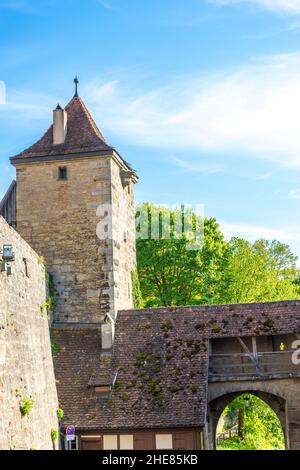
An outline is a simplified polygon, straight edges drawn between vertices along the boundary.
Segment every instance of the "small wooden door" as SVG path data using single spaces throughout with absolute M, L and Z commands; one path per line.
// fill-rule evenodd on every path
M 174 434 L 173 440 L 174 446 L 174 450 L 195 450 L 195 436 L 193 432 L 181 432 L 183 433 L 178 433 Z
M 81 440 L 81 450 L 89 451 L 100 450 L 101 450 L 101 441 L 99 440 L 95 440 L 89 439 L 87 440 Z
M 138 433 L 134 435 L 134 450 L 155 450 L 154 435 L 155 434 L 148 432 L 150 433 Z

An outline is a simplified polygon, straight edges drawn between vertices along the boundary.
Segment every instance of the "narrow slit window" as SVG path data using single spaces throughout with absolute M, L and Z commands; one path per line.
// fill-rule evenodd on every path
M 30 277 L 29 272 L 27 260 L 26 258 L 23 258 L 24 268 L 26 277 L 30 278 L 28 277 Z
M 59 167 L 59 172 L 58 179 L 61 180 L 67 180 L 68 175 L 67 170 L 67 168 L 65 167 Z

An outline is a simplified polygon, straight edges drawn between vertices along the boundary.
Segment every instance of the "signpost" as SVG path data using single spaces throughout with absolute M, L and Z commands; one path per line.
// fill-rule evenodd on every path
M 71 425 L 66 428 L 66 437 L 67 441 L 74 441 L 76 437 L 75 436 L 75 427 L 72 425 Z

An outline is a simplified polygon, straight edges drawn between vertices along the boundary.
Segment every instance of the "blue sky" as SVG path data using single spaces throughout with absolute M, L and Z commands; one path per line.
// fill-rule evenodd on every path
M 6 85 L 6 104 L 0 104 L 0 195 L 4 193 L 14 175 L 8 158 L 36 141 L 50 124 L 53 109 L 57 103 L 66 104 L 72 96 L 74 74 L 80 77 L 80 93 L 107 138 L 136 169 L 141 178 L 136 193 L 138 200 L 167 204 L 204 204 L 206 216 L 216 216 L 227 236 L 236 235 L 251 239 L 276 238 L 291 245 L 296 254 L 300 257 L 300 0 L 4 0 L 0 0 L 0 78 Z

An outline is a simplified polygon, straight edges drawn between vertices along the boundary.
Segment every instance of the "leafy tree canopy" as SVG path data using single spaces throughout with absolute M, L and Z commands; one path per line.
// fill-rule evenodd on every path
M 243 394 L 231 402 L 224 411 L 221 419 L 223 420 L 225 429 L 232 429 L 238 426 L 238 435 L 220 442 L 218 448 L 224 450 L 281 450 L 285 448 L 283 431 L 279 419 L 273 410 L 262 399 L 250 394 Z
M 173 211 L 148 204 L 144 204 L 138 209 L 148 216 L 142 218 L 137 232 L 137 257 L 139 278 L 145 306 L 166 306 L 195 304 L 211 302 L 215 298 L 217 286 L 221 276 L 221 267 L 226 248 L 226 244 L 223 236 L 215 219 L 206 219 L 202 220 L 196 214 L 192 214 L 193 226 L 203 227 L 204 236 L 201 243 L 183 230 L 184 223 L 177 223 L 182 220 L 182 208 Z
M 215 218 L 202 218 L 190 210 L 182 207 L 174 210 L 145 203 L 138 208 L 137 252 L 138 272 L 144 307 L 187 305 L 195 304 L 251 302 L 285 300 L 299 298 L 299 275 L 296 265 L 297 258 L 286 245 L 277 241 L 258 240 L 254 244 L 240 238 L 234 238 L 226 242 Z M 199 226 L 204 236 L 199 243 Z M 193 239 L 196 232 L 198 239 Z
M 252 244 L 245 240 L 238 238 L 232 238 L 228 244 L 228 248 L 224 260 L 218 302 L 224 303 L 255 302 L 285 300 L 299 298 L 299 290 L 295 282 L 298 276 L 298 272 L 296 266 L 296 258 L 292 253 L 289 247 L 277 241 L 269 242 L 265 240 L 259 240 Z

